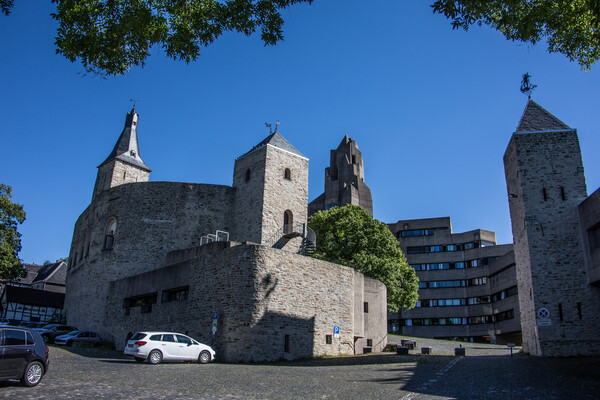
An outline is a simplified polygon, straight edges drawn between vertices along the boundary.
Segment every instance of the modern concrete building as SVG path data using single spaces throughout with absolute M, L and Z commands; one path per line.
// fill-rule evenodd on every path
M 388 331 L 409 336 L 452 339 L 496 343 L 521 342 L 515 267 L 511 244 L 497 245 L 494 232 L 479 229 L 462 233 L 453 233 L 449 217 L 399 221 L 388 226 L 397 238 L 410 266 L 414 268 L 419 279 L 419 298 L 416 308 L 388 315 Z
M 511 138 L 504 156 L 504 163 L 513 235 L 524 351 L 539 356 L 559 356 L 600 354 L 600 319 L 598 315 L 600 308 L 599 241 L 600 204 L 598 191 L 588 198 L 577 132 L 533 101 L 529 100 L 516 130 Z
M 325 169 L 325 192 L 316 198 L 309 204 L 308 211 L 309 216 L 321 210 L 326 210 L 332 207 L 348 204 L 359 205 L 373 215 L 373 209 L 371 191 L 364 181 L 364 166 L 362 154 L 359 150 L 355 141 L 346 135 L 343 139 L 336 150 L 330 150 L 330 166 Z
M 215 347 L 221 361 L 260 361 L 298 358 L 329 354 L 361 354 L 365 347 L 379 352 L 386 344 L 386 288 L 382 283 L 368 278 L 350 268 L 304 256 L 306 248 L 311 245 L 311 235 L 306 225 L 308 200 L 308 160 L 277 131 L 234 161 L 233 186 L 149 181 L 150 170 L 140 158 L 137 133 L 138 115 L 133 109 L 127 116 L 124 129 L 109 157 L 99 166 L 92 202 L 76 221 L 70 254 L 73 261 L 68 270 L 65 306 L 68 323 L 81 329 L 97 331 L 105 340 L 113 340 L 118 348 L 123 345 L 128 332 L 143 330 L 164 330 L 184 332 Z

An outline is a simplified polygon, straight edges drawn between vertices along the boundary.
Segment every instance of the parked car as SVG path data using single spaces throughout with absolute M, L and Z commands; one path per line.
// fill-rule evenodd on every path
M 6 380 L 19 379 L 26 386 L 34 386 L 38 384 L 48 369 L 49 363 L 49 350 L 39 333 L 33 330 L 21 327 L 3 326 L 0 329 L 0 380 Z
M 133 356 L 137 362 L 141 363 L 147 360 L 151 364 L 158 364 L 163 361 L 196 361 L 200 363 L 207 363 L 214 360 L 216 353 L 210 346 L 201 343 L 188 336 L 179 333 L 167 332 L 136 332 L 128 341 L 124 349 L 124 354 Z
M 75 327 L 65 325 L 55 324 L 50 324 L 40 328 L 34 329 L 39 332 L 41 336 L 46 343 L 53 343 L 55 338 L 58 336 L 77 330 Z
M 0 325 L 9 325 L 10 321 L 9 319 L 4 318 L 0 318 Z
M 99 335 L 95 332 L 87 331 L 73 331 L 63 335 L 57 336 L 54 341 L 55 344 L 60 345 L 72 346 L 75 343 L 82 343 L 91 344 L 95 346 L 98 346 L 102 344 L 102 340 Z

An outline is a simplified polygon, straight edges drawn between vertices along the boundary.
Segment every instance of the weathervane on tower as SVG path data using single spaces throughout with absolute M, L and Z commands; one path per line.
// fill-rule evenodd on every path
M 531 95 L 534 90 L 537 86 L 537 85 L 532 84 L 530 81 L 531 76 L 527 73 L 526 73 L 522 75 L 522 80 L 520 89 L 521 93 L 528 95 L 528 98 L 531 99 Z
M 130 102 L 133 102 L 133 110 L 135 110 L 136 102 L 141 100 L 137 99 L 130 99 Z
M 273 133 L 272 126 L 272 124 L 266 123 L 265 122 L 265 126 L 269 128 L 270 134 L 274 133 L 278 132 L 278 127 L 280 124 L 279 120 L 276 120 L 275 127 L 275 129 Z

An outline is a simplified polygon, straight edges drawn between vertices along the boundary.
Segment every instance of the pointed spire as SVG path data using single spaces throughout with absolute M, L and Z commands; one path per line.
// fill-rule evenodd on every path
M 571 128 L 531 99 L 529 99 L 518 126 L 515 132 L 537 132 L 542 131 L 565 130 L 571 129 Z
M 137 127 L 139 115 L 135 112 L 135 103 L 132 109 L 127 115 L 124 128 L 112 151 L 107 158 L 101 165 L 103 165 L 114 159 L 118 159 L 148 171 L 149 173 L 151 171 L 142 160 L 140 156 L 137 133 Z

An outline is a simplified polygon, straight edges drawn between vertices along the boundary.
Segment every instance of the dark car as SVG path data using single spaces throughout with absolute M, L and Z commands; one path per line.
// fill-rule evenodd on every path
M 75 327 L 65 325 L 55 324 L 51 324 L 45 326 L 41 328 L 34 329 L 39 332 L 41 336 L 46 343 L 53 343 L 55 338 L 58 336 L 77 330 Z
M 38 384 L 48 369 L 49 362 L 48 360 L 49 350 L 39 333 L 29 329 L 21 327 L 16 327 L 2 326 L 0 329 L 0 380 L 5 380 L 18 379 L 26 386 L 34 386 Z

